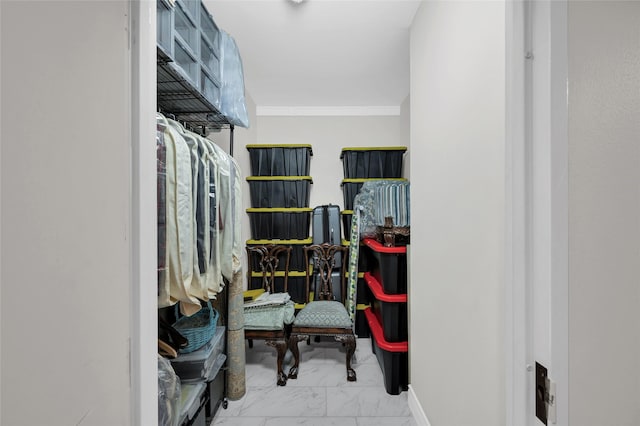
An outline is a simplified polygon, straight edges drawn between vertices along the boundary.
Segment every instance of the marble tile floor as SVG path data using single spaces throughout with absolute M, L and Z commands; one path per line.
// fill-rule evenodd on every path
M 276 353 L 274 348 L 266 346 L 262 341 L 255 341 L 253 348 L 246 347 L 246 381 L 247 391 L 244 397 L 236 401 L 230 401 L 226 410 L 220 407 L 211 425 L 240 426 L 280 426 L 299 425 L 324 426 L 417 426 L 407 404 L 407 391 L 397 395 L 388 395 L 385 389 L 381 369 L 371 349 L 370 338 L 359 338 L 357 344 L 354 366 L 357 376 L 357 382 L 346 382 L 345 349 L 335 341 L 312 342 L 310 346 L 303 342 L 299 344 L 301 358 L 298 379 L 288 381 L 285 387 L 276 387 Z M 284 369 L 286 373 L 292 361 L 291 353 L 287 353 Z

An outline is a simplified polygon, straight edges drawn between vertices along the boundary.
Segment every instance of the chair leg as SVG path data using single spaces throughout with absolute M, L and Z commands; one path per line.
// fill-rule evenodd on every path
M 334 337 L 336 340 L 342 342 L 346 347 L 346 358 L 347 380 L 350 381 L 357 381 L 355 370 L 351 367 L 351 361 L 356 349 L 356 341 L 354 335 L 342 335 Z
M 289 379 L 297 379 L 300 357 L 298 345 L 298 342 L 304 340 L 309 339 L 309 336 L 303 335 L 292 335 L 289 339 L 289 348 L 293 354 L 294 360 L 294 365 L 290 368 L 288 376 Z
M 287 342 L 284 340 L 267 340 L 266 344 L 275 348 L 277 352 L 277 386 L 285 386 L 287 381 L 287 377 L 284 373 L 283 368 L 283 360 L 287 350 Z

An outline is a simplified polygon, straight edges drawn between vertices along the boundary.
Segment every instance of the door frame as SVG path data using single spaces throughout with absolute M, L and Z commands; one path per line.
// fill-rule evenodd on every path
M 157 207 L 156 122 L 156 2 L 152 0 L 128 0 L 128 21 L 127 28 L 129 37 L 128 54 L 130 58 L 130 89 L 131 99 L 130 146 L 131 154 L 130 177 L 131 210 L 130 214 L 131 232 L 130 251 L 131 255 L 130 284 L 130 339 L 129 343 L 130 361 L 130 425 L 157 425 L 158 419 L 157 292 Z
M 567 0 L 540 1 L 506 0 L 506 123 L 505 254 L 505 391 L 506 425 L 542 425 L 535 417 L 534 366 L 542 348 L 550 377 L 556 384 L 556 420 L 548 424 L 568 425 L 568 186 L 568 138 L 567 89 L 568 79 Z M 536 316 L 540 309 L 533 305 L 542 274 L 549 285 L 541 291 L 549 307 L 542 322 Z M 540 271 L 540 253 L 544 254 L 546 265 Z M 541 226 L 547 236 L 539 238 L 537 234 Z M 544 61 L 543 66 L 532 66 L 533 61 Z M 534 78 L 538 85 L 534 93 Z M 540 344 L 541 334 L 546 341 Z M 544 90 L 540 93 L 540 80 Z M 545 145 L 541 153 L 539 145 Z

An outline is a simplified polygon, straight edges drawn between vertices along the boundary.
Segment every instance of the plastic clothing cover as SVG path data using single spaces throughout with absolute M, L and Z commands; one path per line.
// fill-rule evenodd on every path
M 233 235 L 232 258 L 232 267 L 234 273 L 240 271 L 242 266 L 241 259 L 243 251 L 243 247 L 241 227 L 242 195 L 242 178 L 240 166 L 234 158 L 230 157 L 233 166 L 232 169 L 232 184 L 233 192 L 232 217 Z
M 366 181 L 354 199 L 354 211 L 360 206 L 360 216 L 359 225 L 361 238 L 375 238 L 376 234 L 376 226 L 384 226 L 384 218 L 391 215 L 395 226 L 410 226 L 410 189 L 409 182 L 403 181 L 381 179 L 379 180 Z
M 221 93 L 221 112 L 231 124 L 246 128 L 249 128 L 249 120 L 246 107 L 245 98 L 244 82 L 242 61 L 235 41 L 227 32 L 220 30 L 220 37 L 221 67 L 221 78 L 222 82 Z
M 229 155 L 215 144 L 212 143 L 219 179 L 216 189 L 216 195 L 218 198 L 218 216 L 220 220 L 218 227 L 219 247 L 220 251 L 219 262 L 221 273 L 229 282 L 232 278 L 233 262 L 231 254 L 233 246 L 232 211 L 232 205 L 233 199 L 231 185 L 231 169 L 232 165 Z
M 170 361 L 158 355 L 158 426 L 176 426 L 179 424 L 180 414 L 181 383 L 172 366 Z
M 166 290 L 160 290 L 161 283 L 165 283 L 166 263 L 166 167 L 166 148 L 164 140 L 164 133 L 165 125 L 157 122 L 156 143 L 157 173 L 157 239 L 158 243 L 157 262 L 157 274 L 158 294 Z
M 166 250 L 167 268 L 163 283 L 159 283 L 158 306 L 163 307 L 169 306 L 182 301 L 181 310 L 186 315 L 191 315 L 201 308 L 199 301 L 191 295 L 191 284 L 193 273 L 194 247 L 192 241 L 193 226 L 191 162 L 189 149 L 181 134 L 172 126 L 170 121 L 159 115 L 158 119 L 165 127 L 164 139 L 166 148 Z
M 172 124 L 175 128 L 181 134 L 189 148 L 191 165 L 192 181 L 192 231 L 191 238 L 193 246 L 194 259 L 190 292 L 191 295 L 202 300 L 207 300 L 206 273 L 206 261 L 207 255 L 204 234 L 209 231 L 206 227 L 208 218 L 206 216 L 207 207 L 204 202 L 206 188 L 204 187 L 205 169 L 201 166 L 198 136 L 193 133 L 186 130 L 180 125 L 174 122 Z
M 209 165 L 209 227 L 210 231 L 209 238 L 209 244 L 210 248 L 209 257 L 209 272 L 207 276 L 207 286 L 209 293 L 209 297 L 213 298 L 217 293 L 221 291 L 223 283 L 220 262 L 220 229 L 219 200 L 220 174 L 218 164 L 218 155 L 213 142 L 201 137 L 201 141 L 208 151 Z

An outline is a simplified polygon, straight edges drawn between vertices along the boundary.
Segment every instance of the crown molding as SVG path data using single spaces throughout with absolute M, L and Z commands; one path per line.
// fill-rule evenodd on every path
M 256 106 L 256 115 L 259 116 L 400 116 L 400 106 L 288 106 Z

